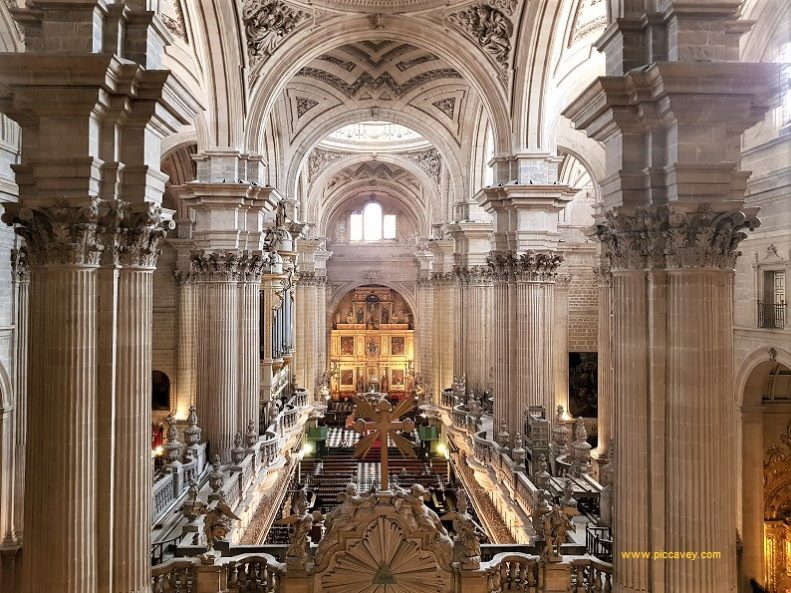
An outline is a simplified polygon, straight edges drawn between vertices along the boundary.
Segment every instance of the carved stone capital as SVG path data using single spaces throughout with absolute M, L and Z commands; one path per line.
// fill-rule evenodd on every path
M 557 274 L 555 277 L 555 281 L 556 287 L 562 290 L 568 290 L 570 286 L 573 277 L 569 274 Z
M 30 266 L 40 266 L 52 264 L 64 264 L 90 266 L 98 266 L 103 248 L 99 237 L 100 231 L 99 221 L 108 211 L 107 205 L 97 198 L 81 200 L 57 200 L 51 206 L 29 207 L 16 203 L 4 203 L 5 211 L 2 217 L 4 223 L 15 226 L 15 232 L 25 239 Z
M 592 269 L 595 276 L 600 286 L 605 287 L 610 285 L 612 280 L 612 274 L 609 262 L 603 262 L 602 265 L 593 267 Z
M 109 213 L 103 220 L 105 244 L 103 259 L 112 261 L 126 267 L 154 269 L 161 251 L 159 245 L 169 229 L 174 228 L 175 223 L 164 218 L 161 205 L 151 202 L 129 204 L 119 200 L 108 205 Z
M 435 287 L 444 287 L 453 285 L 456 283 L 457 277 L 455 272 L 451 271 L 452 272 L 433 272 L 431 278 L 432 281 Z
M 319 282 L 320 277 L 315 274 L 315 272 L 298 272 L 296 280 L 298 286 L 317 286 Z
M 557 267 L 564 261 L 563 255 L 556 253 L 538 253 L 530 251 L 519 254 L 512 252 L 488 257 L 487 262 L 492 274 L 492 279 L 496 282 L 545 282 L 557 280 Z
M 458 266 L 453 270 L 460 284 L 467 285 L 475 285 L 487 283 L 491 281 L 491 269 L 487 266 Z
M 200 251 L 192 251 L 191 258 L 195 280 L 199 282 L 256 282 L 260 280 L 266 257 L 262 252 L 244 251 L 228 251 L 223 250 L 214 252 Z
M 753 209 L 746 211 L 737 210 L 715 211 L 709 204 L 701 204 L 693 209 L 679 205 L 652 206 L 629 211 L 623 208 L 607 212 L 604 223 L 597 225 L 597 236 L 607 244 L 612 269 L 670 269 L 703 268 L 734 269 L 736 257 L 741 253 L 736 249 L 740 242 L 748 236 L 742 230 L 753 230 L 761 224 Z
M 30 279 L 28 255 L 25 246 L 20 248 L 11 250 L 11 261 L 12 269 L 15 280 L 19 283 L 28 283 Z

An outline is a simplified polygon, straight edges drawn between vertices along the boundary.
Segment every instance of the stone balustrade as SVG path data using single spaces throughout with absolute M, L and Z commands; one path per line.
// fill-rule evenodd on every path
M 156 523 L 171 510 L 187 491 L 191 480 L 200 482 L 204 475 L 208 466 L 206 459 L 206 443 L 186 447 L 184 462 L 178 461 L 167 464 L 153 486 L 151 507 L 152 523 Z
M 440 404 L 442 408 L 449 409 L 456 405 L 456 397 L 452 389 L 446 389 L 441 392 L 440 397 Z
M 612 593 L 612 565 L 597 560 L 581 557 L 571 557 L 561 563 L 542 563 L 537 555 L 518 552 L 504 552 L 495 555 L 489 562 L 482 562 L 479 568 L 469 569 L 460 568 L 455 592 L 475 591 L 479 593 L 503 593 L 507 591 L 520 591 L 534 593 Z M 272 555 L 265 553 L 248 553 L 240 555 L 216 557 L 213 564 L 205 564 L 199 557 L 170 560 L 152 570 L 152 593 L 228 593 L 232 592 L 287 593 L 286 581 L 298 581 L 309 588 L 311 579 L 305 571 L 296 571 L 292 576 L 284 563 L 278 563 Z

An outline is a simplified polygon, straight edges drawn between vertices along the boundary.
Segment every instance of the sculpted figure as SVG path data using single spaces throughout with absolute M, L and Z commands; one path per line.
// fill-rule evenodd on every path
M 327 530 L 330 530 L 338 519 L 341 525 L 347 525 L 352 523 L 358 510 L 364 506 L 373 506 L 373 500 L 369 497 L 359 495 L 356 484 L 350 482 L 346 487 L 344 492 L 339 493 L 337 497 L 341 504 L 334 509 L 327 515 L 325 523 Z
M 568 533 L 575 530 L 572 521 L 562 510 L 559 505 L 554 505 L 551 511 L 543 516 L 544 532 L 546 543 L 542 556 L 546 560 L 550 562 L 559 562 L 562 558 L 560 552 L 562 545 L 568 541 Z
M 463 568 L 477 569 L 480 565 L 480 543 L 476 531 L 476 527 L 474 522 L 468 512 L 468 502 L 465 493 L 461 490 L 457 490 L 457 510 L 449 513 L 442 517 L 443 520 L 452 520 L 455 534 L 455 546 L 457 554 L 457 560 L 461 561 Z
M 224 495 L 221 491 L 219 498 L 213 507 L 210 507 L 206 512 L 204 520 L 204 532 L 206 539 L 208 550 L 213 550 L 214 544 L 218 541 L 223 541 L 232 527 L 231 520 L 239 520 L 239 517 L 235 515 L 225 501 Z

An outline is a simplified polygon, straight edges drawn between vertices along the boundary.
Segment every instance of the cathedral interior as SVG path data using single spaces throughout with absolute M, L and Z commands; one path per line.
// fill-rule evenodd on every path
M 791 3 L 786 0 L 1 0 L 0 16 L 0 593 L 791 593 L 791 341 L 786 285 L 791 269 Z

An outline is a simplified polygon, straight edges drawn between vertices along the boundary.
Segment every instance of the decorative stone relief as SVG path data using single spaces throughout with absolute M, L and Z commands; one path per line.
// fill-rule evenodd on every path
M 374 590 L 377 585 L 391 585 L 413 593 L 437 593 L 447 590 L 450 583 L 450 566 L 453 559 L 453 544 L 438 516 L 425 505 L 426 491 L 419 485 L 413 485 L 408 491 L 394 486 L 394 491 L 358 496 L 355 488 L 349 488 L 345 494 L 342 508 L 329 524 L 329 528 L 320 542 L 315 558 L 316 572 L 324 592 L 335 593 L 351 590 Z
M 318 105 L 318 101 L 305 97 L 297 97 L 296 100 L 297 113 L 297 117 L 300 118 L 306 113 Z
M 487 3 L 481 3 L 470 7 L 449 17 L 450 21 L 458 25 L 474 38 L 485 51 L 490 54 L 498 65 L 505 69 L 509 63 L 512 46 L 511 41 L 514 31 L 514 26 L 510 18 L 518 4 L 517 0 L 494 0 Z
M 405 154 L 406 157 L 415 162 L 424 170 L 428 173 L 431 178 L 439 185 L 442 166 L 442 161 L 440 153 L 434 148 L 431 149 L 415 152 Z
M 280 0 L 244 0 L 242 7 L 242 18 L 244 22 L 248 52 L 253 62 L 258 62 L 272 55 L 286 36 L 291 33 L 298 24 L 308 18 L 308 14 L 302 11 L 293 9 Z
M 755 230 L 760 224 L 759 219 L 751 212 L 734 211 L 716 212 L 707 204 L 701 204 L 693 212 L 676 205 L 651 206 L 628 212 L 622 208 L 607 212 L 605 222 L 597 226 L 597 236 L 607 245 L 612 269 L 689 268 L 707 268 L 734 269 L 736 257 L 741 253 L 737 250 L 738 244 L 748 236 L 742 230 Z
M 311 182 L 315 180 L 328 166 L 334 162 L 352 154 L 348 152 L 333 151 L 316 148 L 311 152 L 308 161 L 308 177 Z
M 519 254 L 512 252 L 488 257 L 487 262 L 491 271 L 492 279 L 497 282 L 520 281 L 553 281 L 556 277 L 556 271 L 558 267 L 564 260 L 563 255 L 556 253 L 538 253 L 530 251 Z
M 456 101 L 456 97 L 449 97 L 432 103 L 432 105 L 444 113 L 449 119 L 454 120 Z
M 28 256 L 26 247 L 21 247 L 18 249 L 11 249 L 11 265 L 16 281 L 21 283 L 28 282 L 30 278 Z
M 188 39 L 187 32 L 181 0 L 169 0 L 162 7 L 160 11 L 160 18 L 167 29 L 175 36 L 188 44 Z
M 99 264 L 103 248 L 99 235 L 100 230 L 99 221 L 108 211 L 108 205 L 97 198 L 79 201 L 58 200 L 50 207 L 30 208 L 18 203 L 10 203 L 4 204 L 5 211 L 1 218 L 7 225 L 15 225 L 15 232 L 26 240 L 30 265 L 67 264 L 94 266 Z
M 268 255 L 261 252 L 241 251 L 221 251 L 212 252 L 202 251 L 192 251 L 191 259 L 196 280 L 203 282 L 252 282 L 259 281 L 264 267 L 268 260 Z

